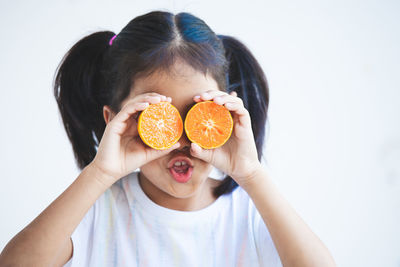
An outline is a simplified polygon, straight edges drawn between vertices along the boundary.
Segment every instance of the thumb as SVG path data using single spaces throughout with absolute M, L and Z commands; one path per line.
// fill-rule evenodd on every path
M 191 143 L 191 147 L 190 151 L 191 155 L 198 158 L 210 163 L 212 163 L 213 157 L 213 151 L 210 149 L 204 149 L 195 143 Z

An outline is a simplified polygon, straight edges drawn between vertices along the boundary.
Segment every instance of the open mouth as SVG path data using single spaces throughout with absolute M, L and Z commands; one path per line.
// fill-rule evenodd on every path
M 193 170 L 193 165 L 190 159 L 186 157 L 180 156 L 176 157 L 174 157 L 169 163 L 168 165 L 170 173 L 172 177 L 176 181 L 180 183 L 185 183 L 190 180 Z

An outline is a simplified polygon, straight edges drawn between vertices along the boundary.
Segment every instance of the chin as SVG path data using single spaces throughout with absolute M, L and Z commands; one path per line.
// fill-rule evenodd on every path
M 169 183 L 167 188 L 165 188 L 166 193 L 176 198 L 187 198 L 192 196 L 196 194 L 201 186 L 202 185 L 202 181 L 196 180 L 193 176 L 192 179 L 186 183 L 179 183 L 175 182 L 171 177 L 171 182 Z

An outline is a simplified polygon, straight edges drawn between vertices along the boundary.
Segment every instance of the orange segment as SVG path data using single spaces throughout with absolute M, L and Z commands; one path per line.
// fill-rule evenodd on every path
M 182 119 L 177 108 L 168 102 L 158 102 L 160 103 L 150 105 L 140 113 L 138 121 L 138 132 L 140 137 L 144 143 L 153 148 L 159 150 L 170 148 L 172 146 L 179 140 L 183 132 L 183 124 Z
M 233 120 L 229 111 L 226 107 L 217 104 L 212 101 L 203 101 L 195 104 L 189 111 L 186 116 L 184 125 L 186 134 L 189 140 L 197 144 L 201 147 L 207 149 L 213 149 L 221 146 L 230 138 L 233 128 Z

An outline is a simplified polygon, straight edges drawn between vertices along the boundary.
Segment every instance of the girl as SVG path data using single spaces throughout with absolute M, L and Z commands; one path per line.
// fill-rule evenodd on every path
M 71 142 L 77 162 L 82 171 L 73 183 L 33 221 L 12 239 L 4 249 L 0 257 L 0 266 L 282 266 L 336 266 L 326 248 L 282 197 L 261 164 L 262 151 L 269 98 L 268 87 L 263 71 L 256 60 L 245 46 L 235 38 L 216 34 L 200 19 L 188 13 L 173 14 L 155 11 L 135 18 L 117 35 L 107 31 L 94 33 L 77 42 L 64 57 L 56 73 L 54 91 L 66 131 Z M 183 118 L 192 104 L 210 99 L 230 110 L 234 119 L 234 128 L 231 138 L 221 147 L 205 151 L 184 136 L 170 149 L 157 151 L 144 145 L 137 134 L 137 115 L 150 104 L 167 101 L 177 107 Z M 212 179 L 210 173 L 214 167 L 227 175 L 221 180 Z M 178 172 L 189 180 L 183 183 L 176 180 Z

